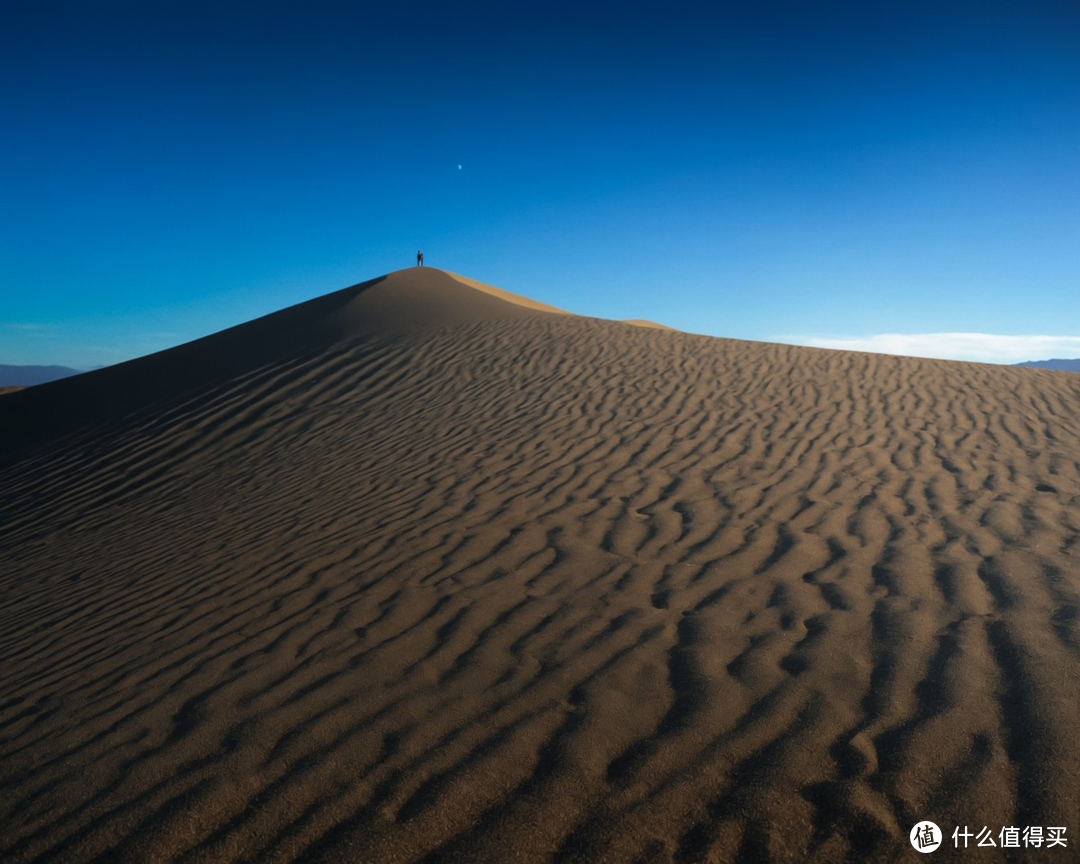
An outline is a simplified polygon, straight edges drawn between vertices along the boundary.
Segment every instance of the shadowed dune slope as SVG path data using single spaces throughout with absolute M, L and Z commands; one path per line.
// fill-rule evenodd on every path
M 56 433 L 91 422 L 113 420 L 148 404 L 174 401 L 268 365 L 285 363 L 330 349 L 339 342 L 374 336 L 386 337 L 464 322 L 509 320 L 555 309 L 479 283 L 465 285 L 460 279 L 435 268 L 409 268 L 334 292 L 200 339 L 146 357 L 83 374 L 77 381 L 63 380 L 36 387 L 0 411 L 0 445 L 12 448 L 50 438 Z
M 408 271 L 328 296 L 157 356 L 0 399 L 7 443 L 0 454 L 0 857 L 3 861 L 780 861 L 909 860 L 908 829 L 925 817 L 944 827 L 1068 826 L 1069 849 L 1029 850 L 1025 861 L 1074 858 L 1080 830 L 1080 375 L 705 338 L 529 309 L 431 271 Z M 1003 860 L 1001 849 L 978 849 L 979 861 Z

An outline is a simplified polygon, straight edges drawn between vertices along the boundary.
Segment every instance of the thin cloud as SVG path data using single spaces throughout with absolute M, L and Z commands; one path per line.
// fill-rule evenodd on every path
M 815 337 L 803 336 L 777 337 L 777 341 L 814 347 L 952 360 L 1010 364 L 1031 360 L 1080 357 L 1080 336 L 1010 335 L 953 332 L 949 333 L 902 334 L 878 334 L 861 337 Z
M 5 328 L 15 330 L 29 332 L 40 332 L 54 329 L 53 325 L 24 322 L 4 322 Z

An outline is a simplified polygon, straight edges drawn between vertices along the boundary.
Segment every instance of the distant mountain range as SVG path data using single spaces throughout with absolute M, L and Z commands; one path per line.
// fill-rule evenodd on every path
M 1041 361 L 1029 361 L 1017 364 L 1016 365 L 1024 367 L 1047 369 L 1066 371 L 1080 372 L 1080 358 L 1076 359 L 1053 359 Z
M 56 365 L 46 366 L 34 366 L 0 365 L 0 387 L 26 387 L 57 380 L 79 374 L 80 370 Z

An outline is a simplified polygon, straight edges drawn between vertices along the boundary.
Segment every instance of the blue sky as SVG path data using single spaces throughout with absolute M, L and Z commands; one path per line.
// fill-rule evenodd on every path
M 0 363 L 59 363 L 86 369 L 154 351 L 404 266 L 423 248 L 428 262 L 586 315 L 649 319 L 703 334 L 1007 362 L 1080 352 L 1080 8 L 1074 2 L 723 2 L 711 10 L 684 3 L 398 3 L 15 0 L 6 4 L 0 49 Z

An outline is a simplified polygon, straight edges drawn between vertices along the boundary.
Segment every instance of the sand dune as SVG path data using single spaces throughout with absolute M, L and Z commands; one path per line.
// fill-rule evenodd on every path
M 1024 860 L 1069 861 L 1080 843 L 1080 376 L 1058 373 L 714 339 L 542 311 L 432 269 L 402 271 L 139 361 L 5 396 L 0 406 L 0 853 L 2 861 L 822 861 L 907 859 L 909 827 L 925 817 L 944 827 L 1068 826 L 1069 849 L 1042 849 Z M 977 849 L 978 861 L 1004 860 L 1000 849 Z

